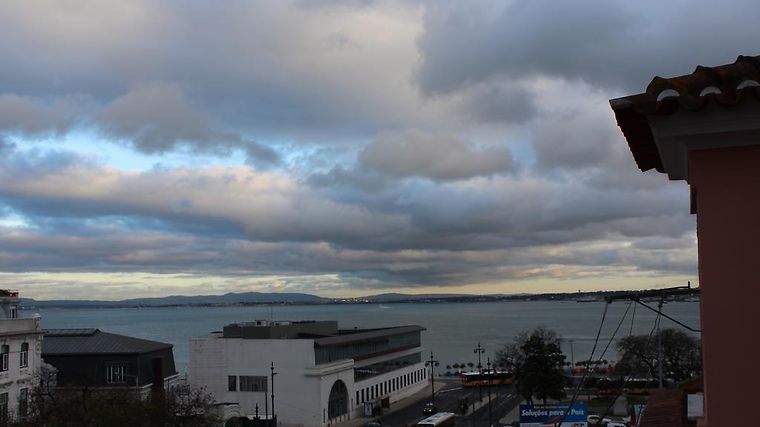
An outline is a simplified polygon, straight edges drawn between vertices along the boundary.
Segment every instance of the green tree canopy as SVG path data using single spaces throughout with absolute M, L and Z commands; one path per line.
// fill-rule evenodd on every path
M 565 397 L 564 387 L 566 380 L 563 370 L 565 357 L 561 350 L 561 340 L 555 331 L 540 326 L 530 332 L 524 331 L 517 335 L 511 344 L 507 344 L 496 353 L 496 364 L 513 370 L 515 383 L 518 392 L 528 403 L 532 403 L 534 398 L 541 400 L 545 403 L 547 399 L 560 399 Z
M 662 360 L 664 377 L 675 382 L 679 382 L 701 374 L 702 369 L 700 343 L 698 339 L 680 330 L 670 328 L 661 330 L 662 338 Z M 620 340 L 617 345 L 621 358 L 616 367 L 618 372 L 628 375 L 646 375 L 657 379 L 660 360 L 658 356 L 658 338 L 655 333 L 651 338 L 647 335 L 628 336 Z

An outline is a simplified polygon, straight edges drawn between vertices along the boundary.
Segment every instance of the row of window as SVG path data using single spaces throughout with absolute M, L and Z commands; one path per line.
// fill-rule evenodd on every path
M 264 376 L 228 376 L 228 391 L 255 392 L 264 392 L 268 391 L 267 384 L 268 377 Z
M 426 379 L 426 370 L 423 368 L 385 381 L 356 391 L 356 400 L 357 404 L 361 404 L 365 402 L 373 401 L 380 397 L 417 383 Z
M 18 405 L 18 416 L 21 418 L 27 415 L 28 408 L 29 392 L 29 388 L 19 388 Z M 7 425 L 9 418 L 9 410 L 8 406 L 9 400 L 9 393 L 5 392 L 6 393 L 0 393 L 0 425 Z
M 335 361 L 370 355 L 378 353 L 384 353 L 403 348 L 419 347 L 421 344 L 421 335 L 419 331 L 414 331 L 372 340 L 336 345 L 319 346 L 315 347 L 315 361 L 317 365 Z
M 8 344 L 0 346 L 0 371 L 9 371 L 10 351 L 10 347 Z M 25 342 L 21 344 L 21 348 L 19 354 L 19 367 L 21 368 L 28 367 L 28 360 L 29 344 Z
M 404 356 L 397 358 L 360 367 L 354 369 L 354 380 L 359 381 L 406 367 L 412 365 L 417 364 L 421 362 L 421 353 L 416 353 Z

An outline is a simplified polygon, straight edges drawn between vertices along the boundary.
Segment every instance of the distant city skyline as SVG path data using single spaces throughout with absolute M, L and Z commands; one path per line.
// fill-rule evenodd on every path
M 652 77 L 690 74 L 694 64 L 729 64 L 739 55 L 757 55 L 754 30 L 760 10 L 748 1 L 713 2 L 533 1 L 271 1 L 216 4 L 144 1 L 120 3 L 7 1 L 0 5 L 0 246 L 0 285 L 36 299 L 103 299 L 244 292 L 300 292 L 329 297 L 352 297 L 385 292 L 503 294 L 629 289 L 697 284 L 695 217 L 690 215 L 687 185 L 637 170 L 607 100 L 644 91 Z

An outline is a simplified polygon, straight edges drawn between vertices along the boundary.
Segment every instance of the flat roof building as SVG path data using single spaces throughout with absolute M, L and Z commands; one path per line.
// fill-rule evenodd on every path
M 190 340 L 189 381 L 195 385 L 205 387 L 217 402 L 235 408 L 226 416 L 252 417 L 258 411 L 259 415 L 275 414 L 280 426 L 323 426 L 349 420 L 364 414 L 370 415 L 380 407 L 387 407 L 425 387 L 427 376 L 422 356 L 421 333 L 425 328 L 416 325 L 371 329 L 339 329 L 336 321 L 260 321 L 226 325 L 221 332 Z M 272 384 L 272 371 L 276 374 Z

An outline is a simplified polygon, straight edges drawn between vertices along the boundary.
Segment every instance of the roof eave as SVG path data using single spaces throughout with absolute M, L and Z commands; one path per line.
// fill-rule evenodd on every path
M 626 139 L 630 150 L 639 169 L 643 172 L 654 169 L 661 173 L 665 172 L 660 154 L 646 116 L 638 112 L 634 109 L 633 104 L 629 99 L 624 98 L 610 99 L 610 104 L 615 114 L 617 123 Z

